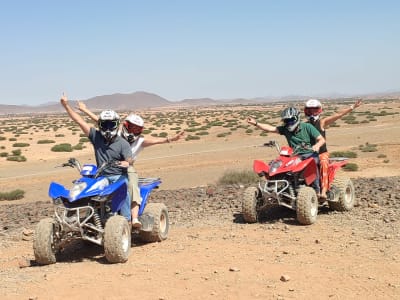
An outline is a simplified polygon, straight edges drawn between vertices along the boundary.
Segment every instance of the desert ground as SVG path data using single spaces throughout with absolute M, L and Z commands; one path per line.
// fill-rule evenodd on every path
M 0 157 L 0 193 L 22 188 L 25 193 L 23 200 L 0 200 L 0 299 L 80 299 L 90 297 L 97 299 L 383 299 L 400 299 L 400 201 L 399 197 L 400 173 L 400 101 L 367 101 L 347 118 L 341 120 L 327 131 L 329 152 L 342 151 L 355 152 L 358 156 L 349 160 L 358 166 L 358 170 L 345 172 L 356 184 L 356 193 L 360 204 L 350 212 L 342 213 L 334 212 L 322 207 L 316 224 L 301 227 L 295 220 L 294 213 L 283 209 L 274 210 L 259 223 L 245 225 L 240 216 L 243 185 L 220 186 L 217 181 L 228 171 L 252 170 L 252 162 L 256 159 L 270 160 L 276 156 L 276 150 L 261 146 L 266 142 L 273 139 L 284 145 L 283 137 L 273 134 L 263 135 L 244 121 L 250 114 L 262 122 L 279 124 L 278 114 L 283 105 L 223 106 L 203 108 L 181 108 L 138 111 L 145 118 L 147 133 L 159 136 L 172 135 L 181 130 L 186 130 L 186 138 L 177 142 L 149 147 L 140 154 L 135 166 L 141 177 L 161 177 L 162 186 L 151 198 L 166 203 L 170 212 L 170 231 L 168 239 L 160 243 L 144 244 L 134 240 L 128 262 L 124 264 L 107 264 L 100 247 L 78 243 L 66 251 L 58 263 L 48 266 L 39 266 L 35 263 L 32 247 L 33 229 L 40 218 L 51 215 L 52 204 L 47 195 L 49 182 L 55 181 L 68 186 L 79 176 L 76 170 L 59 167 L 71 157 L 90 163 L 94 161 L 92 148 L 80 134 L 80 130 L 64 115 L 0 116 L 0 152 L 7 153 Z M 61 143 L 81 146 L 70 152 L 53 152 L 50 148 Z M 323 113 L 329 114 L 345 107 L 350 103 L 330 103 Z M 19 149 L 26 161 L 8 160 L 12 152 Z M 215 193 L 206 194 L 212 186 Z

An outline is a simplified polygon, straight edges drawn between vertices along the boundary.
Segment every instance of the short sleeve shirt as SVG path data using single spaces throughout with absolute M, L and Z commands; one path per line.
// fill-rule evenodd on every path
M 103 136 L 99 131 L 92 127 L 89 133 L 89 139 L 93 145 L 95 154 L 96 163 L 99 168 L 103 163 L 110 161 L 123 161 L 132 158 L 132 152 L 129 143 L 124 139 L 117 135 L 112 143 L 107 144 Z M 105 169 L 103 174 L 106 176 L 118 175 L 127 174 L 127 168 L 111 167 L 106 169 Z
M 291 133 L 285 126 L 277 126 L 278 133 L 285 136 L 289 145 L 294 149 L 298 146 L 302 146 L 303 143 L 305 147 L 299 148 L 296 152 L 300 154 L 308 154 L 314 152 L 310 149 L 316 142 L 317 137 L 321 135 L 317 129 L 313 125 L 306 123 L 300 122 L 298 129 Z M 302 149 L 306 147 L 308 149 Z

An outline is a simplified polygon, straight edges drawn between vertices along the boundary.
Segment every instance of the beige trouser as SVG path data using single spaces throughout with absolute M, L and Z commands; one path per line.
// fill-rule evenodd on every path
M 141 195 L 140 197 L 140 192 L 138 184 L 138 176 L 133 166 L 129 166 L 127 172 L 128 170 L 128 178 L 129 180 L 128 187 L 129 185 L 128 189 L 130 196 L 132 202 L 136 202 L 139 206 L 141 204 L 142 200 Z

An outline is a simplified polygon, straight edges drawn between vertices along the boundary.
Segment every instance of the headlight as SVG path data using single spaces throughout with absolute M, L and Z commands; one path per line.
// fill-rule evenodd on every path
M 75 184 L 74 184 L 72 188 L 71 187 L 70 192 L 69 194 L 70 198 L 75 199 L 87 186 L 88 185 L 84 182 L 80 182 Z
M 271 161 L 270 168 L 270 173 L 272 173 L 276 171 L 282 164 L 282 161 L 281 160 L 277 160 L 272 162 Z

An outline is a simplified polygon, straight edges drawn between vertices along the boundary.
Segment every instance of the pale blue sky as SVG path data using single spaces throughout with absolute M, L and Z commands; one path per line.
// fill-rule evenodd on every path
M 39 104 L 58 100 L 63 90 L 73 99 L 85 99 L 99 95 L 140 91 L 152 92 L 172 101 L 188 98 L 209 97 L 219 99 L 240 97 L 279 96 L 298 94 L 310 96 L 333 93 L 351 94 L 400 90 L 400 1 L 337 0 L 325 1 L 298 0 L 252 1 L 219 0 L 178 1 L 168 0 L 126 1 L 80 0 L 58 1 L 0 0 L 0 104 Z

